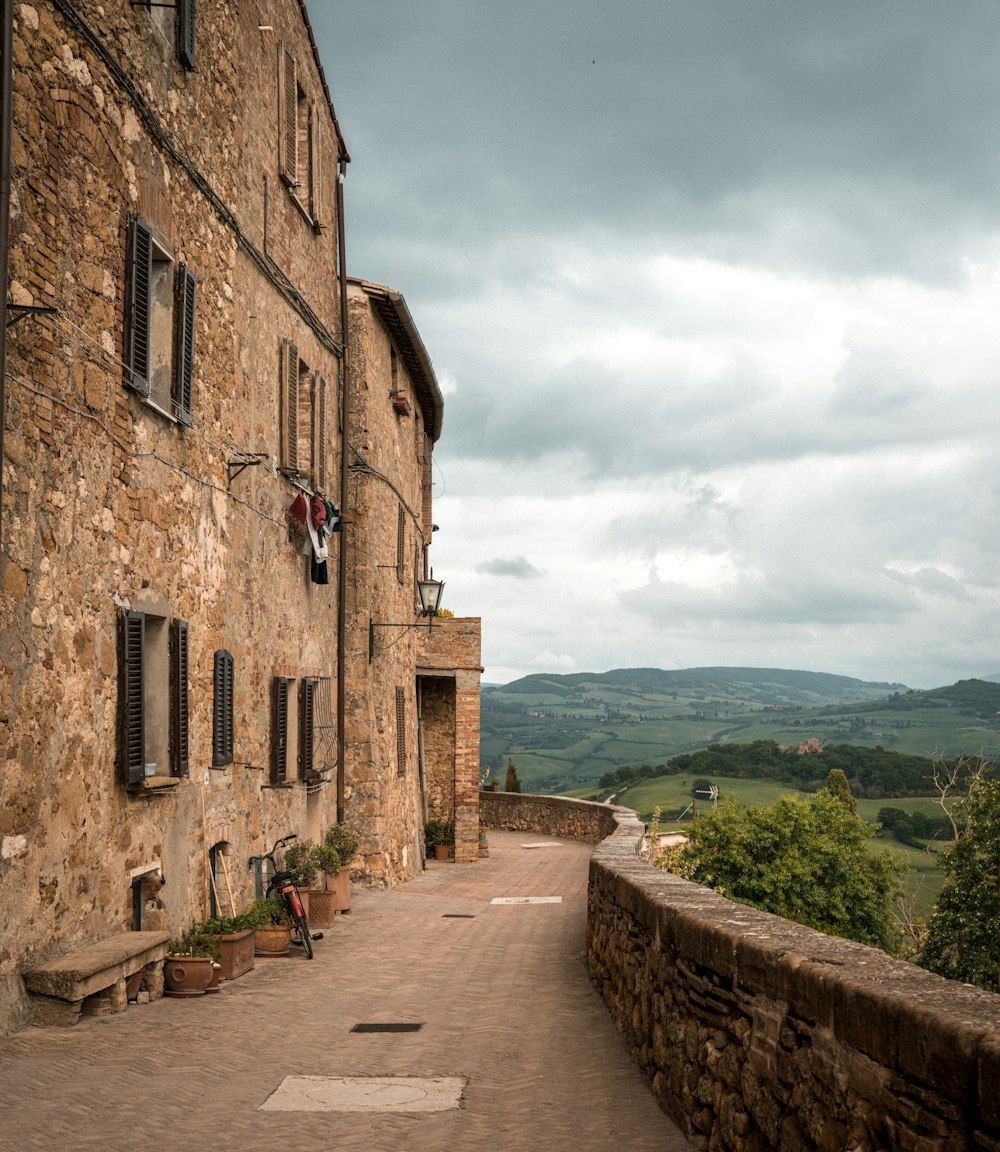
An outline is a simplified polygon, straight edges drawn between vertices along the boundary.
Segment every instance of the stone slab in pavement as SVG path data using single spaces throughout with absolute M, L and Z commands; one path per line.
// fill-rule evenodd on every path
M 300 955 L 264 961 L 215 995 L 131 1007 L 123 1015 L 82 1019 L 74 1028 L 30 1028 L 0 1042 L 0 1152 L 141 1152 L 205 1147 L 221 1152 L 323 1148 L 435 1152 L 480 1147 L 505 1150 L 679 1152 L 691 1147 L 655 1101 L 644 1075 L 632 1062 L 584 968 L 586 885 L 591 845 L 554 841 L 545 852 L 524 850 L 542 837 L 492 832 L 489 857 L 472 864 L 430 863 L 426 872 L 402 887 L 381 893 L 354 886 L 354 914 L 337 918 L 309 962 Z M 403 1077 L 464 1084 L 458 1106 L 436 1111 L 393 1111 L 372 1106 L 356 1111 L 277 1110 L 266 1103 L 292 1079 L 354 1081 L 361 1097 L 376 1105 L 375 1078 L 389 1079 L 380 1098 L 399 1100 Z M 557 896 L 560 903 L 496 905 L 494 897 Z M 419 1024 L 417 1031 L 350 1031 L 357 1024 Z

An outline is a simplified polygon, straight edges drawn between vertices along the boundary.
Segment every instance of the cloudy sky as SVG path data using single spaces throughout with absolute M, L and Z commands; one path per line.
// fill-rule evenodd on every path
M 723 665 L 799 668 L 928 687 L 998 671 L 1000 361 L 1000 7 L 992 0 L 841 0 L 826 4 L 787 0 L 421 0 L 310 0 L 310 15 L 352 161 L 346 184 L 349 271 L 403 291 L 447 399 L 436 464 L 434 572 L 446 581 L 445 606 L 483 619 L 484 680 L 500 683 L 530 672 Z

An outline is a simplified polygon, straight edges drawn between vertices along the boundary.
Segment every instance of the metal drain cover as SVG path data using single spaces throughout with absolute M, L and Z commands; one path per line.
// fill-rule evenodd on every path
M 467 1084 L 466 1077 L 351 1077 L 288 1076 L 258 1110 L 277 1111 L 328 1112 L 434 1112 L 460 1108 L 463 1091 Z
M 446 913 L 442 914 L 442 918 L 475 918 L 474 914 L 452 913 Z
M 349 1030 L 354 1033 L 396 1033 L 417 1032 L 423 1027 L 422 1023 L 396 1022 L 376 1023 L 357 1023 Z

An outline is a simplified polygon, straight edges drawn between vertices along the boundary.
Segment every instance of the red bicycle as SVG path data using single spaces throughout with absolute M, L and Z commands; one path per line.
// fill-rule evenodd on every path
M 267 885 L 266 896 L 280 896 L 292 924 L 294 936 L 291 942 L 302 946 L 307 959 L 313 959 L 313 940 L 323 939 L 323 932 L 311 934 L 308 926 L 307 917 L 291 871 L 279 869 L 275 859 L 275 853 L 293 840 L 297 839 L 297 834 L 293 833 L 279 839 L 268 853 L 250 858 L 251 867 L 257 861 L 269 861 L 273 870 Z

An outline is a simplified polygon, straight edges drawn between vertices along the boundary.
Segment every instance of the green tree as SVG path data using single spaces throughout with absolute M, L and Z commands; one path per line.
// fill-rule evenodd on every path
M 1000 992 L 1000 781 L 973 779 L 967 798 L 958 805 L 965 820 L 965 832 L 940 859 L 948 877 L 929 924 L 927 939 L 918 963 L 931 971 L 995 992 Z
M 890 850 L 873 851 L 869 845 L 877 827 L 861 819 L 826 789 L 805 801 L 786 795 L 770 806 L 741 808 L 730 798 L 694 826 L 687 846 L 668 859 L 667 866 L 732 898 L 834 935 L 848 938 L 892 952 L 899 947 L 892 912 L 904 866 Z
M 521 793 L 521 784 L 512 758 L 508 758 L 505 782 L 505 791 L 512 793 Z
M 827 775 L 826 788 L 829 793 L 848 807 L 852 812 L 857 813 L 857 801 L 852 791 L 846 775 L 841 768 L 833 768 Z

